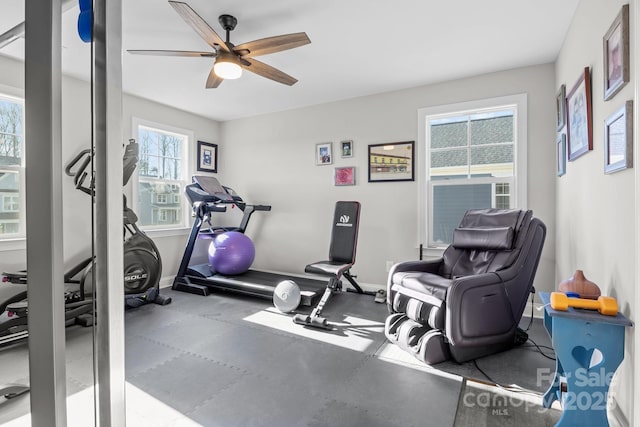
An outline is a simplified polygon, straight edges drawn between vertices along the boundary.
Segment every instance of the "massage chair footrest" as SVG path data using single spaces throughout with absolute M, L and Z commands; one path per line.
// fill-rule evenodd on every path
M 391 342 L 397 345 L 421 361 L 430 365 L 439 363 L 450 359 L 450 355 L 449 346 L 444 335 L 441 330 L 431 328 L 412 320 L 405 315 L 400 313 L 390 315 L 386 320 L 385 325 L 385 335 Z

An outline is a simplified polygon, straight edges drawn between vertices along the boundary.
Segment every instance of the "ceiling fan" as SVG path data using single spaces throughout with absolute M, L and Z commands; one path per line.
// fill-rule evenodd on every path
M 224 79 L 239 78 L 243 69 L 278 82 L 291 86 L 299 80 L 275 68 L 257 60 L 253 57 L 282 51 L 305 45 L 311 42 L 306 33 L 302 32 L 264 38 L 236 45 L 230 42 L 230 33 L 237 26 L 237 18 L 227 14 L 220 15 L 219 22 L 226 33 L 226 41 L 221 38 L 187 3 L 169 0 L 170 4 L 174 9 L 193 30 L 212 47 L 213 51 L 206 52 L 198 51 L 152 50 L 127 50 L 131 54 L 215 58 L 215 62 L 208 76 L 206 83 L 206 88 L 217 88 Z

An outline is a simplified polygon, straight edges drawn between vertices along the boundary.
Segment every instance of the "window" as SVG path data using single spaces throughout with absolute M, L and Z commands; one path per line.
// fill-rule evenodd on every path
M 0 94 L 0 239 L 21 237 L 25 236 L 24 197 L 24 155 L 24 105 L 21 99 Z
M 422 237 L 429 248 L 442 248 L 451 244 L 453 232 L 468 209 L 483 208 L 526 208 L 526 95 L 512 96 L 452 105 L 429 108 L 419 110 L 419 145 L 422 176 L 420 184 L 420 228 Z
M 182 200 L 181 196 L 188 178 L 188 153 L 187 149 L 193 139 L 192 132 L 145 121 L 134 119 L 133 129 L 137 131 L 137 140 L 139 144 L 138 183 L 137 188 L 137 213 L 140 225 L 146 228 L 180 228 L 187 227 L 187 214 L 189 209 Z
M 0 209 L 1 212 L 18 212 L 20 204 L 19 203 L 19 196 L 15 195 L 2 195 L 2 206 Z

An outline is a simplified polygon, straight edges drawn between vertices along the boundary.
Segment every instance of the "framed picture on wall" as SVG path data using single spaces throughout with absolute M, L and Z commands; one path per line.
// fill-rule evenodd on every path
M 316 165 L 327 165 L 332 164 L 332 143 L 322 143 L 316 144 Z
M 355 185 L 355 167 L 336 167 L 334 173 L 334 186 L 346 186 Z
M 341 157 L 346 158 L 354 157 L 353 156 L 353 141 L 349 140 L 343 140 L 345 141 L 341 141 Z
M 630 80 L 629 51 L 629 5 L 625 3 L 619 13 L 603 38 L 604 79 L 604 99 L 608 100 L 615 96 Z
M 414 141 L 368 145 L 368 182 L 374 182 L 405 181 L 414 181 Z
M 217 154 L 218 148 L 217 144 L 208 143 L 203 141 L 198 141 L 197 146 L 197 171 L 217 173 Z
M 589 67 L 585 67 L 581 75 L 567 96 L 566 102 L 567 116 L 567 138 L 568 160 L 572 161 L 593 149 L 592 120 L 591 95 L 590 72 Z
M 605 173 L 614 173 L 632 167 L 633 163 L 633 101 L 627 101 L 624 106 L 615 112 L 605 121 L 604 150 L 604 169 Z
M 566 172 L 567 147 L 566 142 L 566 135 L 563 133 L 558 135 L 557 142 L 556 141 L 557 147 L 557 176 L 559 177 L 563 176 Z
M 558 131 L 562 130 L 566 123 L 566 87 L 563 83 L 560 88 L 560 89 L 556 96 L 556 111 L 557 115 L 556 120 L 556 127 Z

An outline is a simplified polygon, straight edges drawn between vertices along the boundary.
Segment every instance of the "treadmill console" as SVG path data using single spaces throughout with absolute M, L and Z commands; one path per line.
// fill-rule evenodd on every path
M 234 203 L 234 199 L 218 181 L 215 177 L 205 176 L 193 176 L 193 183 L 187 186 L 185 190 L 188 198 L 192 204 L 197 202 L 206 203 Z
M 216 198 L 200 188 L 196 185 L 192 184 L 186 187 L 185 190 L 187 196 L 192 204 L 194 204 L 197 202 L 205 202 L 203 203 L 211 202 L 215 202 Z

